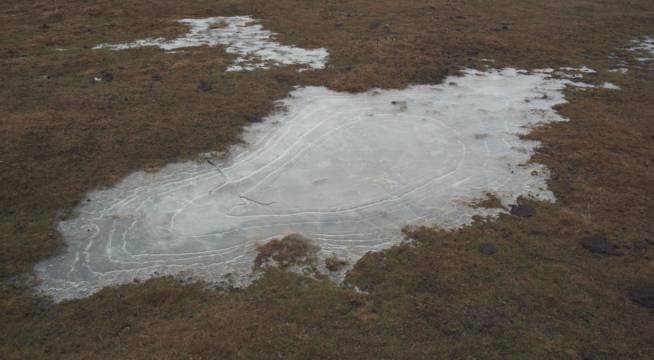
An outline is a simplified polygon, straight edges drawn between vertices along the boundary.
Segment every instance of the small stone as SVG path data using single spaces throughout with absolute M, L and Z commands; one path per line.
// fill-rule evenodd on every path
M 100 78 L 103 80 L 101 81 L 110 82 L 114 79 L 114 75 L 111 73 L 106 71 L 102 71 L 100 74 Z
M 533 216 L 535 212 L 534 208 L 528 205 L 523 204 L 520 204 L 516 205 L 511 205 L 510 210 L 510 214 L 516 216 L 525 218 L 529 218 Z
M 642 286 L 634 288 L 629 292 L 628 296 L 630 300 L 642 306 L 650 308 L 654 308 L 654 285 L 647 286 Z
M 263 121 L 263 118 L 257 115 L 248 115 L 246 118 L 249 123 L 259 123 Z
M 593 253 L 602 254 L 612 256 L 620 256 L 624 255 L 617 247 L 609 242 L 604 236 L 600 235 L 596 235 L 583 239 L 581 243 L 582 247 Z
M 496 253 L 497 251 L 497 246 L 493 244 L 487 243 L 485 243 L 480 245 L 479 250 L 482 254 L 487 255 L 492 255 Z

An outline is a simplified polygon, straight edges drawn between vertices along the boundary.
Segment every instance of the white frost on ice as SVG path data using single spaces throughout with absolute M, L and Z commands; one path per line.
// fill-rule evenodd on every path
M 68 246 L 64 253 L 36 265 L 41 290 L 58 301 L 87 296 L 104 287 L 160 275 L 184 273 L 198 279 L 217 282 L 228 273 L 238 286 L 250 283 L 256 243 L 291 233 L 299 233 L 318 244 L 320 259 L 334 255 L 352 264 L 367 252 L 387 248 L 404 240 L 400 229 L 406 225 L 435 225 L 448 230 L 471 223 L 474 215 L 494 216 L 506 210 L 477 208 L 470 205 L 492 192 L 505 205 L 513 204 L 520 195 L 551 202 L 556 198 L 547 188 L 548 169 L 529 160 L 540 143 L 520 138 L 535 126 L 566 120 L 552 108 L 565 102 L 562 90 L 576 81 L 554 78 L 551 73 L 493 69 L 486 71 L 466 70 L 463 76 L 447 78 L 442 85 L 419 85 L 400 90 L 374 90 L 359 94 L 339 93 L 320 87 L 297 88 L 281 103 L 287 108 L 246 129 L 245 146 L 235 147 L 223 161 L 174 163 L 155 173 L 135 172 L 115 186 L 93 192 L 77 208 L 75 217 L 58 224 Z
M 249 16 L 235 16 L 233 17 L 215 17 L 200 19 L 183 19 L 178 22 L 189 26 L 189 32 L 180 38 L 169 40 L 161 38 L 146 38 L 129 43 L 113 44 L 100 44 L 94 49 L 102 49 L 123 50 L 144 47 L 157 47 L 168 51 L 183 48 L 203 46 L 212 46 L 223 45 L 228 53 L 238 55 L 235 61 L 226 71 L 253 70 L 259 68 L 267 68 L 271 65 L 299 65 L 314 69 L 324 69 L 329 52 L 323 48 L 309 50 L 291 46 L 283 45 L 273 40 L 276 34 L 263 28 L 255 19 Z

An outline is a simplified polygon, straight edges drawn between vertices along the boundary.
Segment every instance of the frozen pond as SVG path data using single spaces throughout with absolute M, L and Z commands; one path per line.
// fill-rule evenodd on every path
M 223 45 L 227 53 L 237 55 L 236 59 L 232 65 L 228 67 L 227 71 L 253 70 L 257 68 L 267 68 L 271 65 L 298 65 L 313 69 L 321 69 L 325 67 L 328 54 L 327 49 L 321 48 L 308 50 L 296 47 L 283 45 L 274 41 L 275 34 L 265 29 L 250 16 L 236 16 L 234 17 L 215 17 L 200 19 L 183 19 L 178 22 L 189 26 L 189 32 L 180 38 L 169 40 L 161 38 L 148 38 L 129 43 L 115 44 L 100 44 L 94 48 L 99 49 L 123 50 L 144 47 L 158 47 L 164 50 L 173 50 L 191 47 Z
M 449 230 L 470 223 L 474 215 L 493 216 L 504 210 L 477 208 L 470 205 L 492 192 L 506 205 L 514 203 L 520 195 L 553 202 L 554 196 L 547 188 L 548 171 L 542 165 L 528 162 L 539 143 L 519 138 L 536 125 L 566 120 L 552 109 L 565 101 L 562 91 L 572 80 L 551 78 L 552 69 L 533 73 L 509 69 L 483 71 L 467 70 L 463 76 L 447 78 L 442 85 L 419 85 L 400 90 L 375 90 L 359 94 L 339 93 L 320 87 L 297 88 L 282 104 L 287 108 L 246 129 L 246 145 L 232 150 L 226 159 L 172 164 L 155 173 L 136 172 L 111 188 L 94 191 L 77 209 L 76 216 L 59 224 L 68 246 L 63 254 L 36 265 L 41 282 L 40 289 L 58 300 L 87 296 L 105 286 L 125 283 L 158 275 L 183 273 L 209 281 L 218 281 L 229 272 L 240 286 L 249 283 L 256 242 L 298 232 L 318 244 L 321 258 L 333 255 L 353 263 L 368 251 L 389 247 L 404 240 L 400 229 L 408 224 L 435 225 Z

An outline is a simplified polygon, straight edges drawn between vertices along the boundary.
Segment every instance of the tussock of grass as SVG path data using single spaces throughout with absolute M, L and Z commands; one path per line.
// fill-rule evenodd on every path
M 283 269 L 287 268 L 294 265 L 307 265 L 315 263 L 317 247 L 311 244 L 310 240 L 298 234 L 293 234 L 285 236 L 281 239 L 274 239 L 263 245 L 257 245 L 258 254 L 254 262 L 254 268 L 257 269 L 267 265 L 278 266 Z

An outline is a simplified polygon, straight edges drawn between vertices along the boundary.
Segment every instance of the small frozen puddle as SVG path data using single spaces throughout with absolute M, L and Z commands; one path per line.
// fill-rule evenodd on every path
M 519 138 L 536 125 L 566 120 L 552 109 L 565 101 L 562 91 L 571 80 L 550 78 L 549 71 L 530 73 L 509 69 L 481 71 L 466 70 L 464 76 L 447 78 L 441 86 L 420 85 L 401 90 L 377 90 L 359 94 L 339 93 L 320 87 L 297 88 L 283 103 L 287 110 L 270 116 L 263 122 L 249 127 L 245 136 L 247 146 L 233 149 L 226 161 L 174 163 L 155 173 L 136 172 L 111 188 L 92 192 L 77 210 L 76 217 L 59 224 L 68 246 L 63 254 L 36 265 L 42 282 L 39 289 L 59 300 L 86 296 L 104 287 L 159 275 L 184 273 L 200 279 L 217 282 L 230 272 L 241 286 L 250 283 L 256 243 L 291 233 L 300 233 L 319 245 L 321 259 L 334 255 L 353 263 L 368 251 L 386 248 L 404 240 L 400 229 L 406 225 L 435 225 L 449 230 L 470 223 L 474 215 L 493 216 L 504 210 L 477 208 L 470 205 L 492 192 L 506 205 L 514 203 L 520 195 L 553 202 L 555 198 L 545 185 L 549 174 L 544 166 L 528 162 L 538 143 Z
M 283 45 L 273 40 L 276 34 L 266 30 L 250 16 L 236 16 L 234 17 L 215 17 L 200 19 L 183 19 L 178 22 L 189 26 L 189 32 L 180 38 L 169 40 L 161 38 L 148 38 L 129 43 L 113 44 L 100 44 L 94 49 L 101 49 L 122 50 L 145 47 L 158 47 L 167 51 L 191 47 L 208 46 L 212 47 L 220 45 L 225 46 L 225 52 L 237 55 L 235 62 L 227 68 L 227 71 L 253 70 L 259 68 L 268 68 L 272 65 L 299 65 L 313 69 L 324 69 L 329 52 L 323 48 L 309 50 L 296 47 Z

